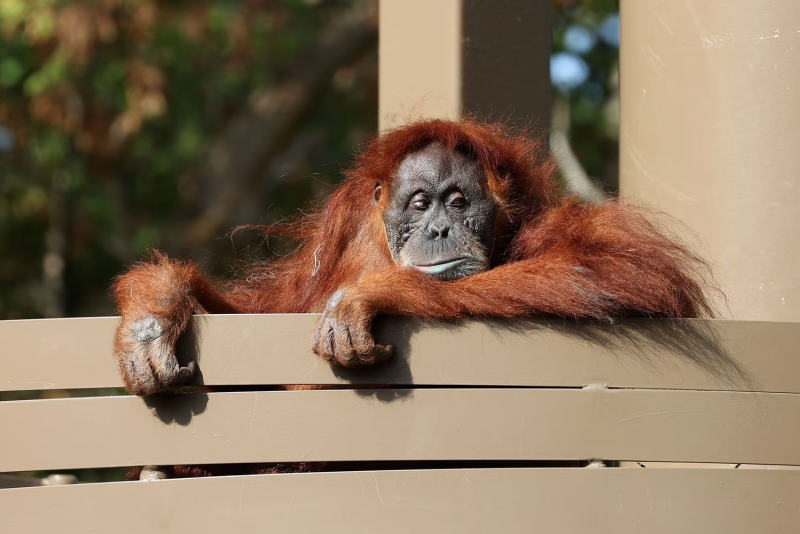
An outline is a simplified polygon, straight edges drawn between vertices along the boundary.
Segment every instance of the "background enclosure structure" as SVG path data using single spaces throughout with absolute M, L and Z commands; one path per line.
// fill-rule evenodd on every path
M 469 321 L 454 325 L 423 325 L 412 320 L 393 319 L 378 325 L 377 340 L 396 344 L 398 355 L 388 366 L 341 375 L 309 352 L 306 334 L 318 315 L 198 316 L 195 329 L 203 382 L 210 385 L 259 385 L 260 391 L 181 395 L 147 401 L 129 396 L 0 402 L 0 418 L 4 426 L 0 472 L 154 464 L 292 461 L 369 461 L 365 469 L 342 472 L 93 484 L 0 490 L 0 526 L 14 532 L 40 532 L 53 528 L 72 533 L 111 527 L 118 532 L 164 531 L 177 532 L 257 531 L 265 526 L 301 532 L 407 531 L 414 529 L 477 533 L 500 527 L 505 532 L 527 532 L 536 527 L 561 532 L 695 532 L 699 529 L 737 533 L 790 531 L 800 520 L 800 472 L 782 466 L 800 465 L 800 400 L 797 323 L 678 320 L 625 320 L 614 326 L 543 321 L 511 324 Z M 107 350 L 117 322 L 116 318 L 4 322 L 0 326 L 2 390 L 118 387 L 120 383 Z M 532 460 L 587 460 L 702 463 L 675 469 L 532 467 Z M 263 391 L 265 385 L 286 383 L 343 384 L 399 384 L 384 390 Z M 376 470 L 382 461 L 435 462 L 391 465 L 391 470 Z M 130 507 L 146 511 L 130 521 Z
M 726 294 L 731 315 L 738 319 L 800 321 L 800 215 L 799 142 L 800 116 L 797 94 L 800 84 L 800 4 L 791 0 L 760 2 L 716 0 L 698 3 L 622 0 L 621 5 L 622 26 L 621 49 L 620 183 L 622 195 L 633 200 L 649 203 L 673 215 L 701 238 Z
M 203 383 L 221 385 L 312 383 L 393 383 L 399 387 L 377 391 L 245 392 L 184 395 L 147 402 L 128 396 L 2 402 L 0 406 L 4 435 L 0 444 L 0 472 L 94 468 L 150 464 L 320 460 L 373 462 L 370 471 L 23 488 L 0 490 L 0 525 L 14 531 L 111 529 L 118 530 L 256 531 L 280 526 L 294 531 L 419 530 L 523 532 L 537 525 L 559 532 L 610 532 L 786 532 L 799 524 L 798 389 L 798 322 L 623 321 L 611 326 L 541 322 L 523 324 L 477 323 L 433 327 L 395 320 L 382 325 L 377 340 L 397 343 L 399 356 L 387 368 L 340 376 L 308 353 L 307 337 L 318 317 L 310 316 L 220 316 L 199 318 L 196 338 Z M 0 323 L 0 391 L 61 390 L 85 391 L 120 386 L 108 352 L 116 319 Z M 738 10 L 719 0 L 681 18 L 661 2 L 623 1 L 623 87 L 632 57 L 659 74 L 646 82 L 655 85 L 686 64 L 647 44 L 652 35 L 633 31 L 639 25 L 672 29 L 665 46 L 698 50 L 721 42 L 710 37 L 738 33 L 776 37 L 793 37 L 783 29 L 799 22 L 792 0 Z M 654 161 L 676 155 L 667 143 L 638 144 L 637 132 L 658 132 L 660 119 L 635 123 L 658 108 L 665 115 L 675 103 L 622 93 L 629 170 L 622 184 L 653 180 Z M 439 4 L 455 27 L 441 36 L 449 39 L 449 113 L 454 119 L 465 110 L 466 94 L 480 95 L 481 78 L 468 77 L 468 53 L 457 48 L 472 29 L 464 12 L 476 3 L 448 1 Z M 734 85 L 769 102 L 783 102 L 776 92 L 797 89 L 796 70 L 763 85 L 756 69 L 741 71 Z M 477 48 L 535 46 L 506 17 L 522 4 L 508 0 L 483 21 L 507 26 L 506 41 L 476 41 Z M 797 107 L 741 106 L 750 124 L 791 122 Z M 631 467 L 600 469 L 530 468 L 531 460 L 609 460 Z M 726 117 L 727 102 L 711 90 L 682 94 L 682 101 Z M 791 288 L 797 277 L 790 257 L 763 267 L 774 287 Z M 761 150 L 746 154 L 768 169 L 790 170 L 796 151 L 777 161 Z M 715 150 L 684 162 L 699 182 L 708 174 Z M 375 470 L 377 461 L 460 462 L 416 465 L 410 470 Z M 704 53 L 719 84 L 733 75 L 716 61 L 713 49 Z M 381 40 L 381 69 L 391 69 L 391 32 Z M 782 232 L 796 231 L 796 220 L 786 217 L 771 222 Z M 709 20 L 733 25 L 706 36 Z M 770 230 L 763 217 L 754 217 L 750 229 Z M 787 41 L 779 50 L 790 58 L 799 48 Z M 779 143 L 791 142 L 799 131 L 787 128 Z M 148 511 L 131 520 L 131 502 Z M 724 288 L 728 293 L 753 289 L 748 284 Z M 409 2 L 406 9 L 424 9 L 430 3 Z M 735 41 L 746 49 L 761 42 Z M 723 192 L 716 199 L 724 205 L 731 197 Z M 680 469 L 651 469 L 681 463 Z M 774 298 L 769 306 L 789 306 Z M 778 315 L 747 315 L 774 320 Z M 727 147 L 724 135 L 713 141 Z M 702 234 L 710 242 L 718 233 Z

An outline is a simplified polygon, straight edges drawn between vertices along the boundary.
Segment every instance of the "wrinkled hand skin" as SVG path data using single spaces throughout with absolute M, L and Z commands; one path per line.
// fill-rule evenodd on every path
M 175 355 L 175 343 L 183 327 L 163 318 L 159 319 L 149 314 L 137 319 L 130 319 L 124 316 L 117 330 L 115 340 L 116 357 L 126 390 L 135 395 L 149 395 L 170 390 L 185 384 L 195 373 L 195 362 L 191 361 L 185 366 L 180 365 Z
M 193 311 L 202 310 L 192 296 L 191 287 L 193 277 L 197 277 L 196 269 L 173 262 L 169 262 L 164 258 L 159 258 L 159 264 L 139 264 L 117 279 L 112 287 L 112 295 L 122 318 L 115 334 L 114 353 L 126 389 L 134 395 L 148 395 L 170 390 L 185 384 L 195 373 L 195 363 L 191 362 L 183 366 L 178 363 L 175 352 L 176 341 L 190 322 Z
M 394 348 L 390 345 L 376 345 L 370 331 L 371 322 L 376 310 L 366 300 L 347 290 L 340 290 L 332 295 L 317 325 L 314 335 L 312 349 L 316 354 L 331 364 L 352 368 L 372 365 L 390 358 Z

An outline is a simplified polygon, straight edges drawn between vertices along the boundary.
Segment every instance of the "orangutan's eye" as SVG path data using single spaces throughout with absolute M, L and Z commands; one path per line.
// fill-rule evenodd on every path
M 448 197 L 447 201 L 447 205 L 452 207 L 459 208 L 464 208 L 467 203 L 466 199 L 463 194 L 459 191 L 455 191 Z
M 422 211 L 426 210 L 429 207 L 430 203 L 424 194 L 420 193 L 412 198 L 410 202 L 409 207 L 411 209 Z

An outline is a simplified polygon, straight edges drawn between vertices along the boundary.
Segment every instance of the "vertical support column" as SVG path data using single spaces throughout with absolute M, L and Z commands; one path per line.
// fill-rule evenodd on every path
M 488 120 L 505 120 L 539 129 L 549 127 L 550 84 L 549 71 L 550 39 L 550 0 L 380 0 L 379 114 L 381 130 L 402 125 L 410 120 L 436 117 L 456 119 L 472 112 Z
M 623 195 L 658 207 L 678 218 L 701 238 L 714 265 L 734 318 L 760 320 L 800 320 L 800 5 L 797 0 L 757 2 L 750 0 L 704 0 L 700 3 L 651 0 L 622 0 L 620 182 Z

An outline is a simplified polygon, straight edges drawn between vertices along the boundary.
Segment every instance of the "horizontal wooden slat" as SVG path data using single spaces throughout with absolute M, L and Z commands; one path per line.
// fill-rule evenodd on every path
M 77 398 L 0 403 L 3 438 L 0 442 L 0 471 L 14 471 L 142 465 L 266 462 L 270 461 L 453 460 L 501 459 L 534 460 L 588 459 L 800 465 L 800 395 L 781 394 L 645 390 L 511 389 L 465 389 L 374 390 L 367 398 L 350 391 L 314 391 L 223 393 L 162 397 L 163 404 L 151 409 L 138 397 Z
M 66 533 L 107 532 L 138 534 L 142 532 L 199 533 L 244 533 L 273 532 L 347 534 L 357 532 L 407 533 L 428 532 L 463 534 L 553 532 L 561 534 L 607 532 L 618 534 L 773 533 L 795 532 L 800 524 L 800 471 L 678 469 L 674 470 L 623 469 L 490 469 L 480 470 L 353 472 L 137 482 L 0 490 L 0 530 L 17 533 L 62 532 Z
M 196 320 L 203 383 L 210 385 L 273 384 L 336 384 L 349 382 L 366 384 L 505 385 L 569 387 L 603 383 L 614 387 L 754 390 L 770 392 L 800 392 L 800 358 L 796 357 L 800 339 L 800 323 L 640 319 L 617 321 L 613 326 L 587 322 L 565 324 L 556 320 L 497 322 L 464 321 L 458 324 L 423 325 L 420 321 L 398 318 L 384 319 L 375 327 L 378 341 L 396 344 L 397 356 L 389 364 L 358 371 L 332 370 L 309 351 L 310 340 L 318 315 L 276 315 L 202 316 Z M 121 386 L 110 351 L 117 317 L 0 322 L 0 391 L 114 387 Z
M 741 470 L 754 469 L 772 469 L 795 470 L 800 470 L 800 466 L 774 465 L 764 466 L 766 465 L 738 463 L 734 464 L 713 463 L 715 464 L 705 463 L 685 463 L 663 462 L 631 462 L 623 461 L 618 463 L 618 467 L 637 467 L 653 469 L 697 468 L 714 469 L 737 469 Z

